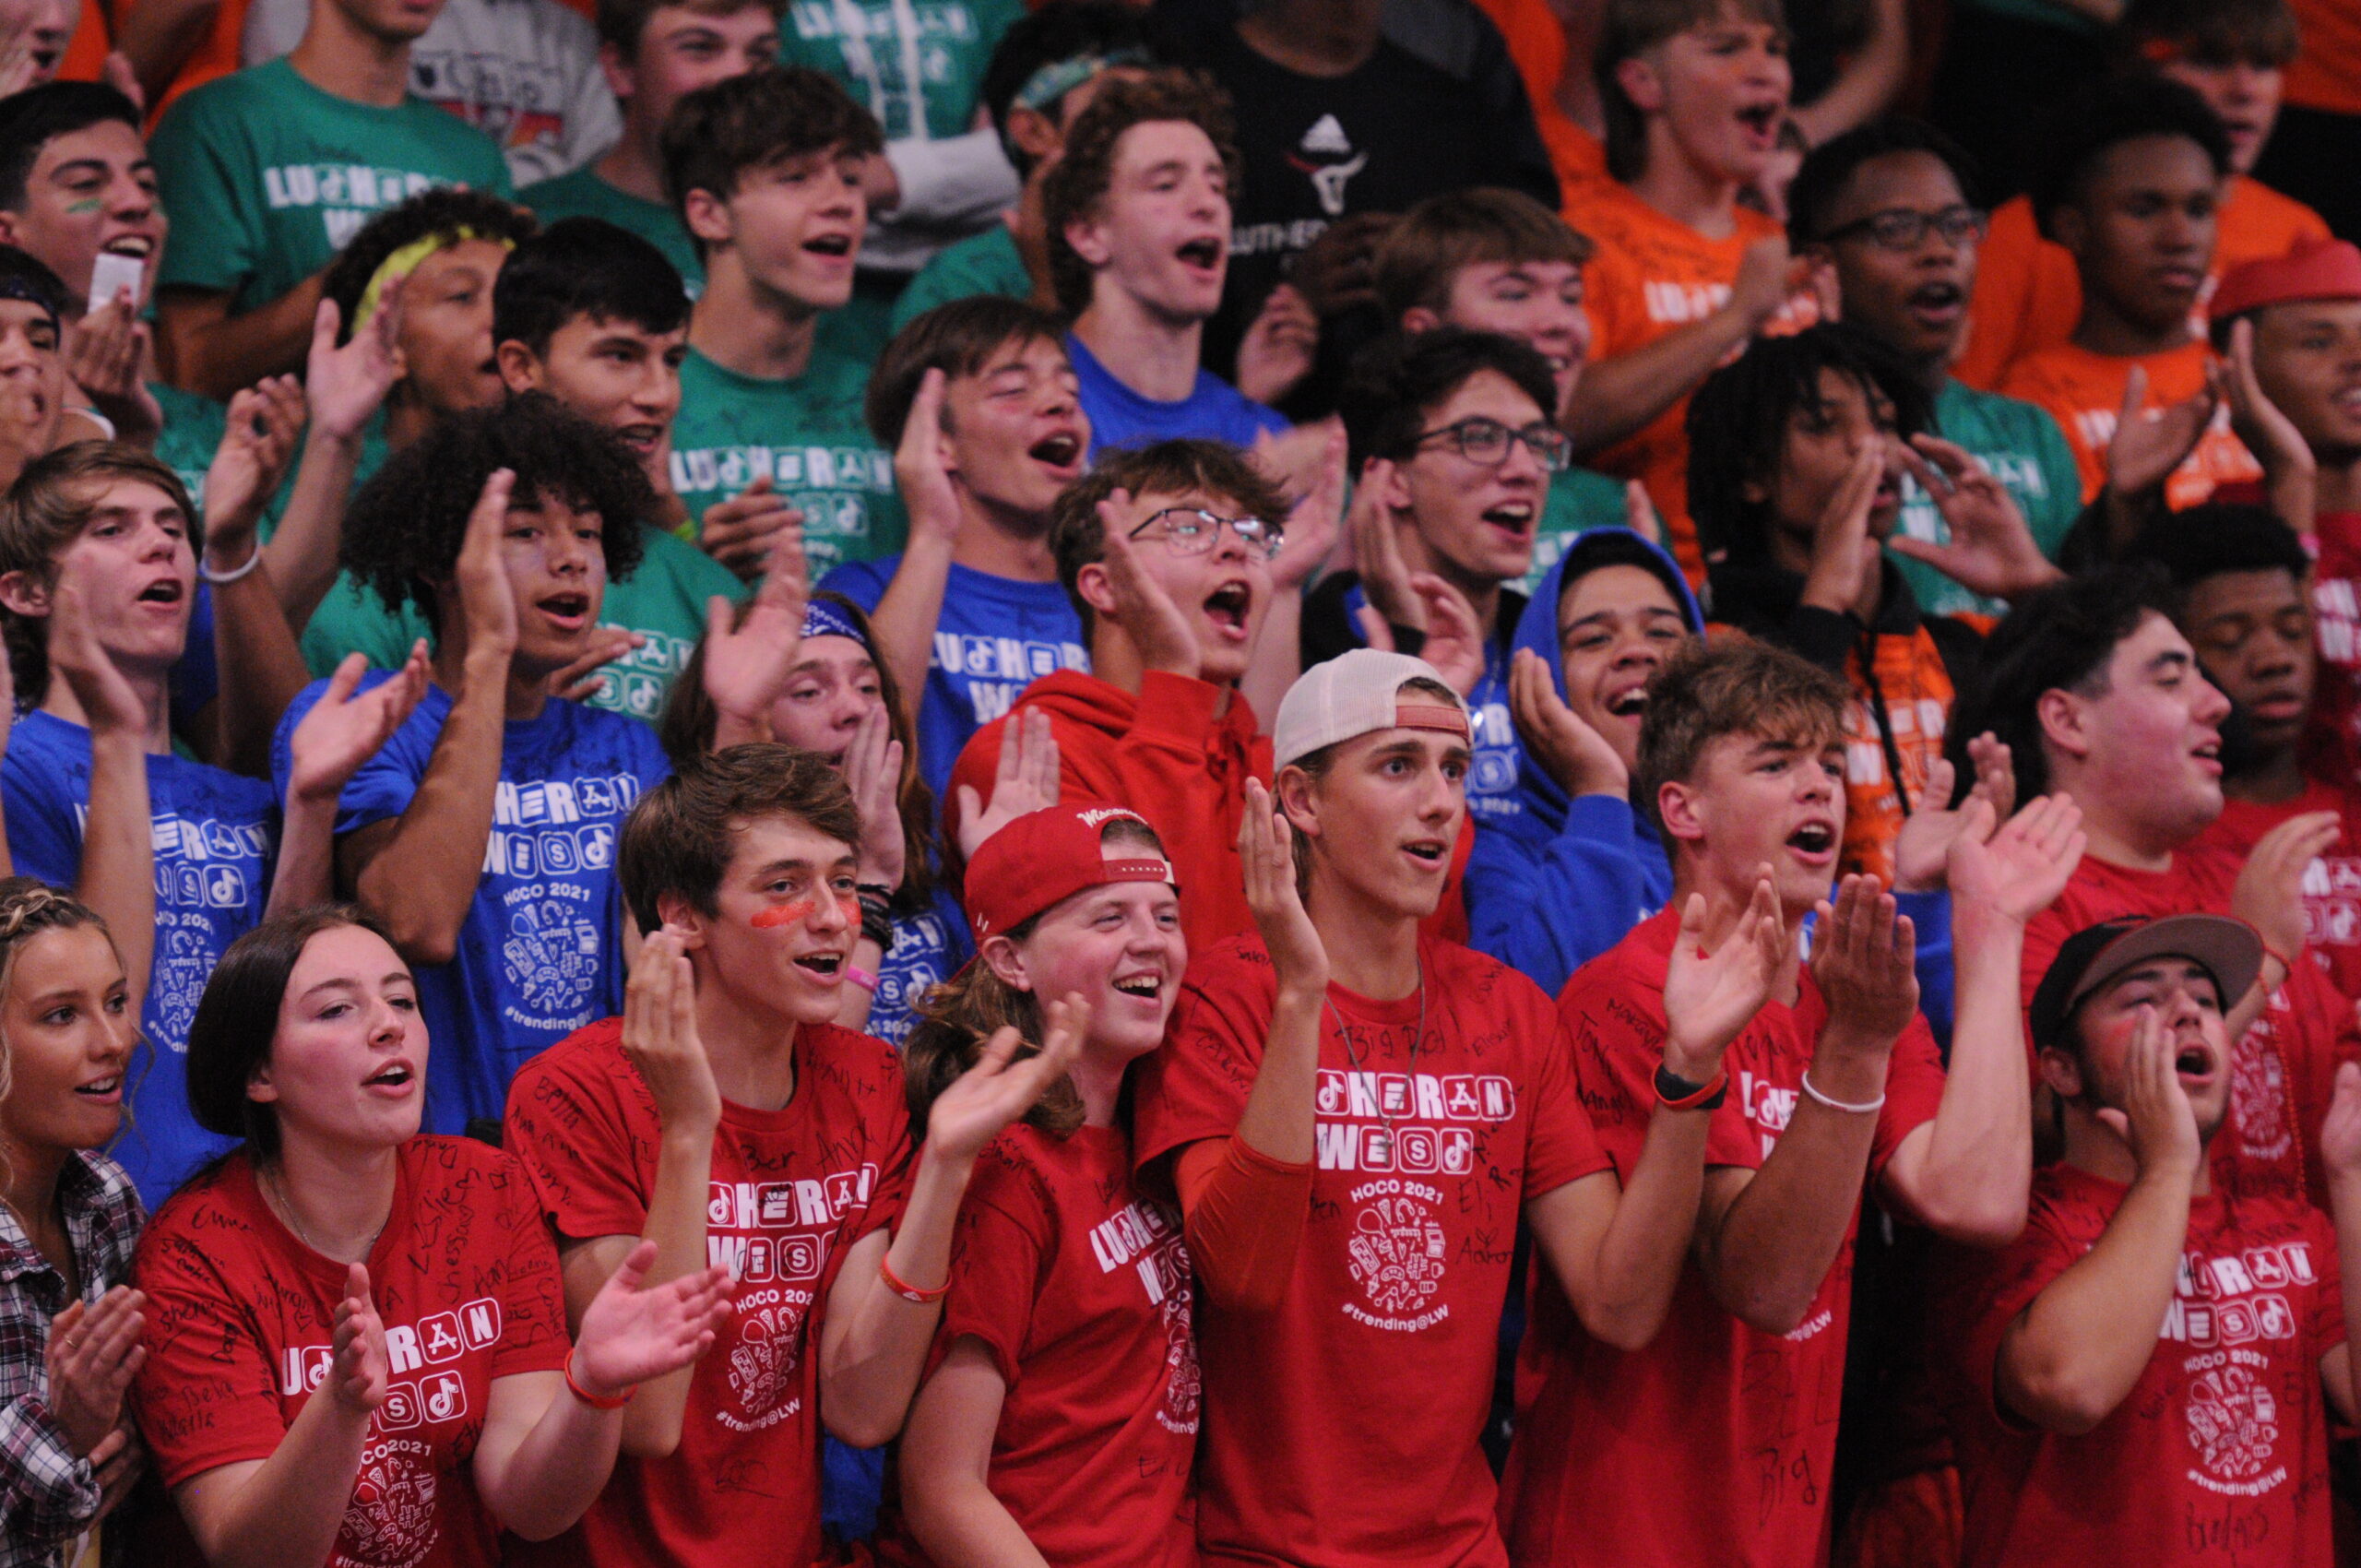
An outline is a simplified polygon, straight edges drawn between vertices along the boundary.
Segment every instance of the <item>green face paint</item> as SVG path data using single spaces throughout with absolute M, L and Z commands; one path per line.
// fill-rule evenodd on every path
M 69 215 L 78 216 L 100 211 L 103 204 L 100 198 L 90 197 L 70 203 L 66 210 Z

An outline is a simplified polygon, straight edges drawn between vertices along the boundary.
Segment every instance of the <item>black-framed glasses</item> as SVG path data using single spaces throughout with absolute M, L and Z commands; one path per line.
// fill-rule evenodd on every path
M 1275 555 L 1284 540 L 1284 528 L 1258 517 L 1226 517 L 1198 507 L 1170 506 L 1157 510 L 1128 533 L 1135 540 L 1161 522 L 1164 527 L 1163 539 L 1169 550 L 1179 555 L 1197 555 L 1211 551 L 1225 525 L 1244 546 L 1260 549 L 1266 557 Z
M 1902 253 L 1918 249 L 1930 229 L 1939 233 L 1946 244 L 1955 248 L 1982 239 L 1988 226 L 1988 215 L 1973 206 L 1960 205 L 1931 212 L 1907 208 L 1886 209 L 1829 232 L 1821 237 L 1824 243 L 1865 233 L 1881 248 Z
M 1418 445 L 1449 436 L 1464 457 L 1481 466 L 1497 467 L 1505 461 L 1513 443 L 1522 442 L 1545 471 L 1555 473 L 1569 468 L 1572 458 L 1572 439 L 1554 425 L 1539 421 L 1518 429 L 1489 417 L 1472 416 L 1418 434 L 1414 440 Z

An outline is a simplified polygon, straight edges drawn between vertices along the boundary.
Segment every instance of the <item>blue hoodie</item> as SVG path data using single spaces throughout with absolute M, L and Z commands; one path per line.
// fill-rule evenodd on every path
M 1480 820 L 1464 882 L 1473 946 L 1525 973 L 1554 998 L 1577 968 L 1617 944 L 1632 927 L 1663 909 L 1673 889 L 1670 865 L 1653 827 L 1625 799 L 1592 793 L 1572 801 L 1526 750 L 1519 748 L 1518 813 Z M 1611 540 L 1637 541 L 1663 568 L 1656 574 L 1673 593 L 1691 633 L 1703 635 L 1704 618 L 1679 567 L 1660 549 L 1626 529 L 1597 529 L 1580 534 L 1538 587 L 1517 624 L 1513 647 L 1532 649 L 1544 659 L 1561 700 L 1566 695 L 1556 620 L 1567 574 L 1578 576 L 1611 562 L 1601 559 Z M 1922 1010 L 1947 1046 L 1952 1010 L 1948 897 L 1939 894 L 1900 896 L 1901 908 L 1916 923 Z

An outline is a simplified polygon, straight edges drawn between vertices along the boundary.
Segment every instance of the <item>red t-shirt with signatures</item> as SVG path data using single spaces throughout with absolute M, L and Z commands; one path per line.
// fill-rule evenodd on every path
M 1935 1336 L 1950 1408 L 1965 1506 L 1964 1568 L 2061 1568 L 2070 1564 L 2329 1565 L 2332 1560 L 2322 1356 L 2345 1340 L 2335 1233 L 2320 1211 L 2282 1196 L 2195 1198 L 2176 1288 L 2146 1369 L 2116 1410 L 2088 1434 L 2065 1437 L 2000 1409 L 1995 1386 L 1999 1350 L 2008 1328 L 2036 1298 L 2095 1245 L 2125 1197 L 2126 1187 L 2060 1163 L 2035 1173 L 2027 1228 L 2012 1246 L 1994 1253 L 1949 1249 L 1950 1277 L 1935 1295 L 1943 1323 Z
M 2301 882 L 2308 956 L 2325 971 L 2339 992 L 2348 998 L 2361 998 L 2361 790 L 2314 778 L 2296 800 L 2276 805 L 2228 800 L 2221 816 L 2198 840 L 2198 845 L 2244 860 L 2265 834 L 2294 816 L 2323 811 L 2337 813 L 2343 821 L 2343 837 L 2307 867 Z
M 674 1563 L 695 1568 L 735 1568 L 746 1562 L 813 1563 L 822 1552 L 816 1323 L 844 1251 L 894 1218 L 907 1178 L 908 1123 L 899 1063 L 887 1045 L 829 1025 L 801 1025 L 795 1039 L 795 1092 L 786 1107 L 765 1112 L 725 1101 L 713 1148 L 707 1216 L 708 1259 L 729 1264 L 739 1280 L 734 1313 L 694 1372 L 679 1446 L 665 1459 L 620 1458 L 614 1476 L 577 1527 L 548 1542 L 517 1546 L 511 1562 L 556 1565 Z M 621 1019 L 590 1025 L 525 1064 L 510 1086 L 505 1145 L 523 1160 L 546 1215 L 564 1238 L 641 1234 L 659 1154 L 660 1126 L 652 1097 L 621 1046 Z
M 2310 588 L 2319 663 L 2317 688 L 2307 742 L 2308 761 L 2327 778 L 2361 788 L 2361 512 L 2326 512 L 2316 515 L 2310 544 L 2315 555 Z M 2249 487 L 2236 496 L 2239 501 L 2262 500 L 2260 487 Z
M 353 1491 L 326 1568 L 489 1568 L 500 1561 L 498 1525 L 476 1492 L 471 1467 L 495 1378 L 562 1369 L 569 1350 L 557 1256 L 528 1181 L 512 1158 L 472 1140 L 419 1135 L 400 1146 L 391 1218 L 366 1261 L 373 1301 L 386 1327 L 389 1393 L 373 1417 Z M 267 1207 L 243 1150 L 173 1195 L 141 1238 L 132 1283 L 150 1297 L 148 1356 L 133 1388 L 133 1406 L 162 1482 L 171 1488 L 227 1464 L 268 1459 L 331 1368 L 334 1312 L 346 1294 L 347 1266 L 301 1243 Z M 202 1563 L 175 1515 L 136 1556 L 142 1562 Z
M 1390 1563 L 1505 1568 L 1491 1476 L 1477 1443 L 1489 1406 L 1518 1217 L 1525 1201 L 1609 1166 L 1573 1089 L 1568 1047 L 1545 995 L 1521 974 L 1462 946 L 1422 938 L 1418 992 L 1381 1003 L 1330 986 L 1320 1035 L 1314 1189 L 1291 1280 L 1275 1312 L 1244 1316 L 1201 1299 L 1196 1327 L 1204 1353 L 1204 1436 L 1199 1457 L 1198 1544 L 1203 1562 L 1354 1568 Z M 1275 996 L 1275 974 L 1257 937 L 1228 941 L 1192 961 L 1163 1048 L 1137 1068 L 1136 1146 L 1143 1165 L 1191 1143 L 1234 1134 L 1262 1059 Z
M 1186 1568 L 1196 1562 L 1192 1511 L 1188 1500 L 1202 1390 L 1191 1319 L 1192 1273 L 1179 1213 L 1135 1190 L 1130 1140 L 1121 1129 L 1083 1126 L 1062 1139 L 1022 1123 L 1002 1133 L 979 1158 L 962 1206 L 935 1365 L 962 1336 L 979 1341 L 1007 1385 L 990 1462 L 987 1485 L 1048 1562 L 1106 1568 Z M 879 1561 L 895 1566 L 930 1562 L 898 1518 L 889 1519 L 875 1545 Z
M 1830 1482 L 1851 1306 L 1852 1247 L 1850 1235 L 1800 1325 L 1782 1337 L 1754 1330 L 1720 1305 L 1693 1265 L 1685 1265 L 1667 1321 L 1648 1348 L 1628 1353 L 1587 1338 L 1554 1288 L 1539 1283 L 1536 1311 L 1520 1353 L 1519 1391 L 1526 1396 L 1503 1485 L 1502 1512 L 1514 1561 L 1566 1568 L 1809 1568 L 1825 1560 Z M 1572 976 L 1559 1001 L 1581 1097 L 1621 1174 L 1637 1162 L 1655 1101 L 1653 1081 L 1666 1029 L 1662 993 L 1679 916 L 1667 909 Z M 1730 1088 L 1709 1130 L 1708 1164 L 1759 1168 L 1789 1123 L 1827 1007 L 1807 968 L 1795 1004 L 1767 1004 L 1725 1053 Z M 1938 1111 L 1945 1079 L 1932 1035 L 1919 1017 L 1894 1046 L 1867 1174 L 1875 1182 L 1904 1139 Z
M 2233 1048 L 2230 1117 L 2209 1152 L 2214 1181 L 2239 1194 L 2265 1191 L 2303 1195 L 2324 1208 L 2328 1197 L 2318 1150 L 2319 1130 L 2332 1095 L 2336 1063 L 2361 1057 L 2361 1029 L 2356 1029 L 2353 1008 L 2315 964 L 2300 961 L 2288 981 L 2272 993 L 2259 1017 Z M 2203 913 L 2228 915 L 2241 858 L 2194 844 L 2178 851 L 2169 871 L 2150 872 L 2110 865 L 2086 853 L 2058 900 L 2027 924 L 2022 972 L 2022 999 L 2026 1008 L 2062 943 L 2074 932 L 2115 917 Z

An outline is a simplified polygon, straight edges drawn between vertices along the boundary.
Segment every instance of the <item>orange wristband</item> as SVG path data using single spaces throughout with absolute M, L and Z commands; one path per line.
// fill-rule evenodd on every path
M 593 1408 L 607 1411 L 620 1409 L 630 1402 L 637 1391 L 636 1385 L 628 1388 L 620 1396 L 603 1398 L 591 1394 L 575 1380 L 572 1371 L 574 1352 L 570 1350 L 564 1368 L 564 1382 L 574 1396 Z
M 881 1256 L 880 1274 L 883 1280 L 891 1290 L 903 1299 L 916 1304 L 931 1304 L 940 1301 L 948 1293 L 949 1282 L 931 1289 L 921 1289 L 907 1284 L 895 1274 L 887 1258 Z

